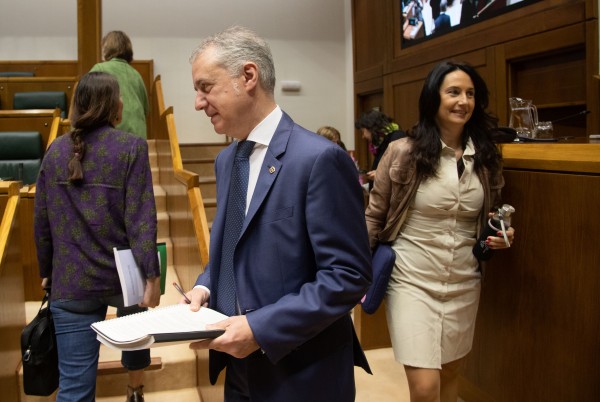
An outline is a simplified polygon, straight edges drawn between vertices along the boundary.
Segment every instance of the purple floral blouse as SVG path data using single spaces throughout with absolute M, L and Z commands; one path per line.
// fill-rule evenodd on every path
M 84 179 L 81 185 L 74 185 L 68 181 L 68 162 L 72 155 L 72 141 L 69 133 L 59 137 L 52 143 L 43 160 L 36 185 L 34 227 L 40 276 L 52 278 L 52 299 L 86 299 L 120 294 L 121 290 L 112 247 L 130 247 L 137 262 L 148 279 L 160 275 L 156 244 L 157 230 L 157 220 L 147 141 L 106 125 L 83 135 L 85 152 L 82 162 Z

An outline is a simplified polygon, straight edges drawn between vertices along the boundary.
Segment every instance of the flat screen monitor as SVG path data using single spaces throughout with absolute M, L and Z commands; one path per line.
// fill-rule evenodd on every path
M 441 36 L 459 29 L 536 2 L 541 0 L 399 0 L 401 9 L 401 24 L 402 46 L 406 47 L 432 38 Z

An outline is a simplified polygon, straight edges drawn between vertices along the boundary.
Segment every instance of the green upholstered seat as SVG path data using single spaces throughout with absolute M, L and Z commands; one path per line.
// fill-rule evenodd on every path
M 40 133 L 35 131 L 16 131 L 14 132 L 0 132 L 0 178 L 4 180 L 20 180 L 25 184 L 34 184 L 37 178 L 44 152 L 42 144 L 42 137 Z
M 61 91 L 41 91 L 37 92 L 15 92 L 13 99 L 13 109 L 51 109 L 60 108 L 62 118 L 66 118 L 67 104 L 67 97 L 65 92 Z

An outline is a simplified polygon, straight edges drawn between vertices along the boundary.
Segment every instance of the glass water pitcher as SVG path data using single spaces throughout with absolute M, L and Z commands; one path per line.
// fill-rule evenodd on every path
M 530 138 L 535 138 L 535 134 L 538 121 L 537 107 L 533 105 L 532 101 L 516 97 L 510 97 L 509 102 L 511 111 L 509 123 L 509 127 L 514 128 L 518 136 Z

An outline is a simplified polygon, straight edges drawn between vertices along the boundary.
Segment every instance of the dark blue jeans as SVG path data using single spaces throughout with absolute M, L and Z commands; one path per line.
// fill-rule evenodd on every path
M 117 307 L 117 316 L 123 316 L 147 310 L 136 305 L 129 307 L 123 308 L 122 295 L 102 299 L 88 300 L 70 300 L 64 299 L 52 301 L 50 307 L 53 317 L 57 341 L 60 373 L 59 387 L 56 402 L 80 402 L 95 401 L 96 378 L 100 344 L 96 337 L 96 333 L 89 327 L 93 323 L 105 319 L 108 306 Z M 137 351 L 123 352 L 121 362 L 123 366 L 129 370 L 138 370 L 148 367 L 150 363 L 150 349 Z

